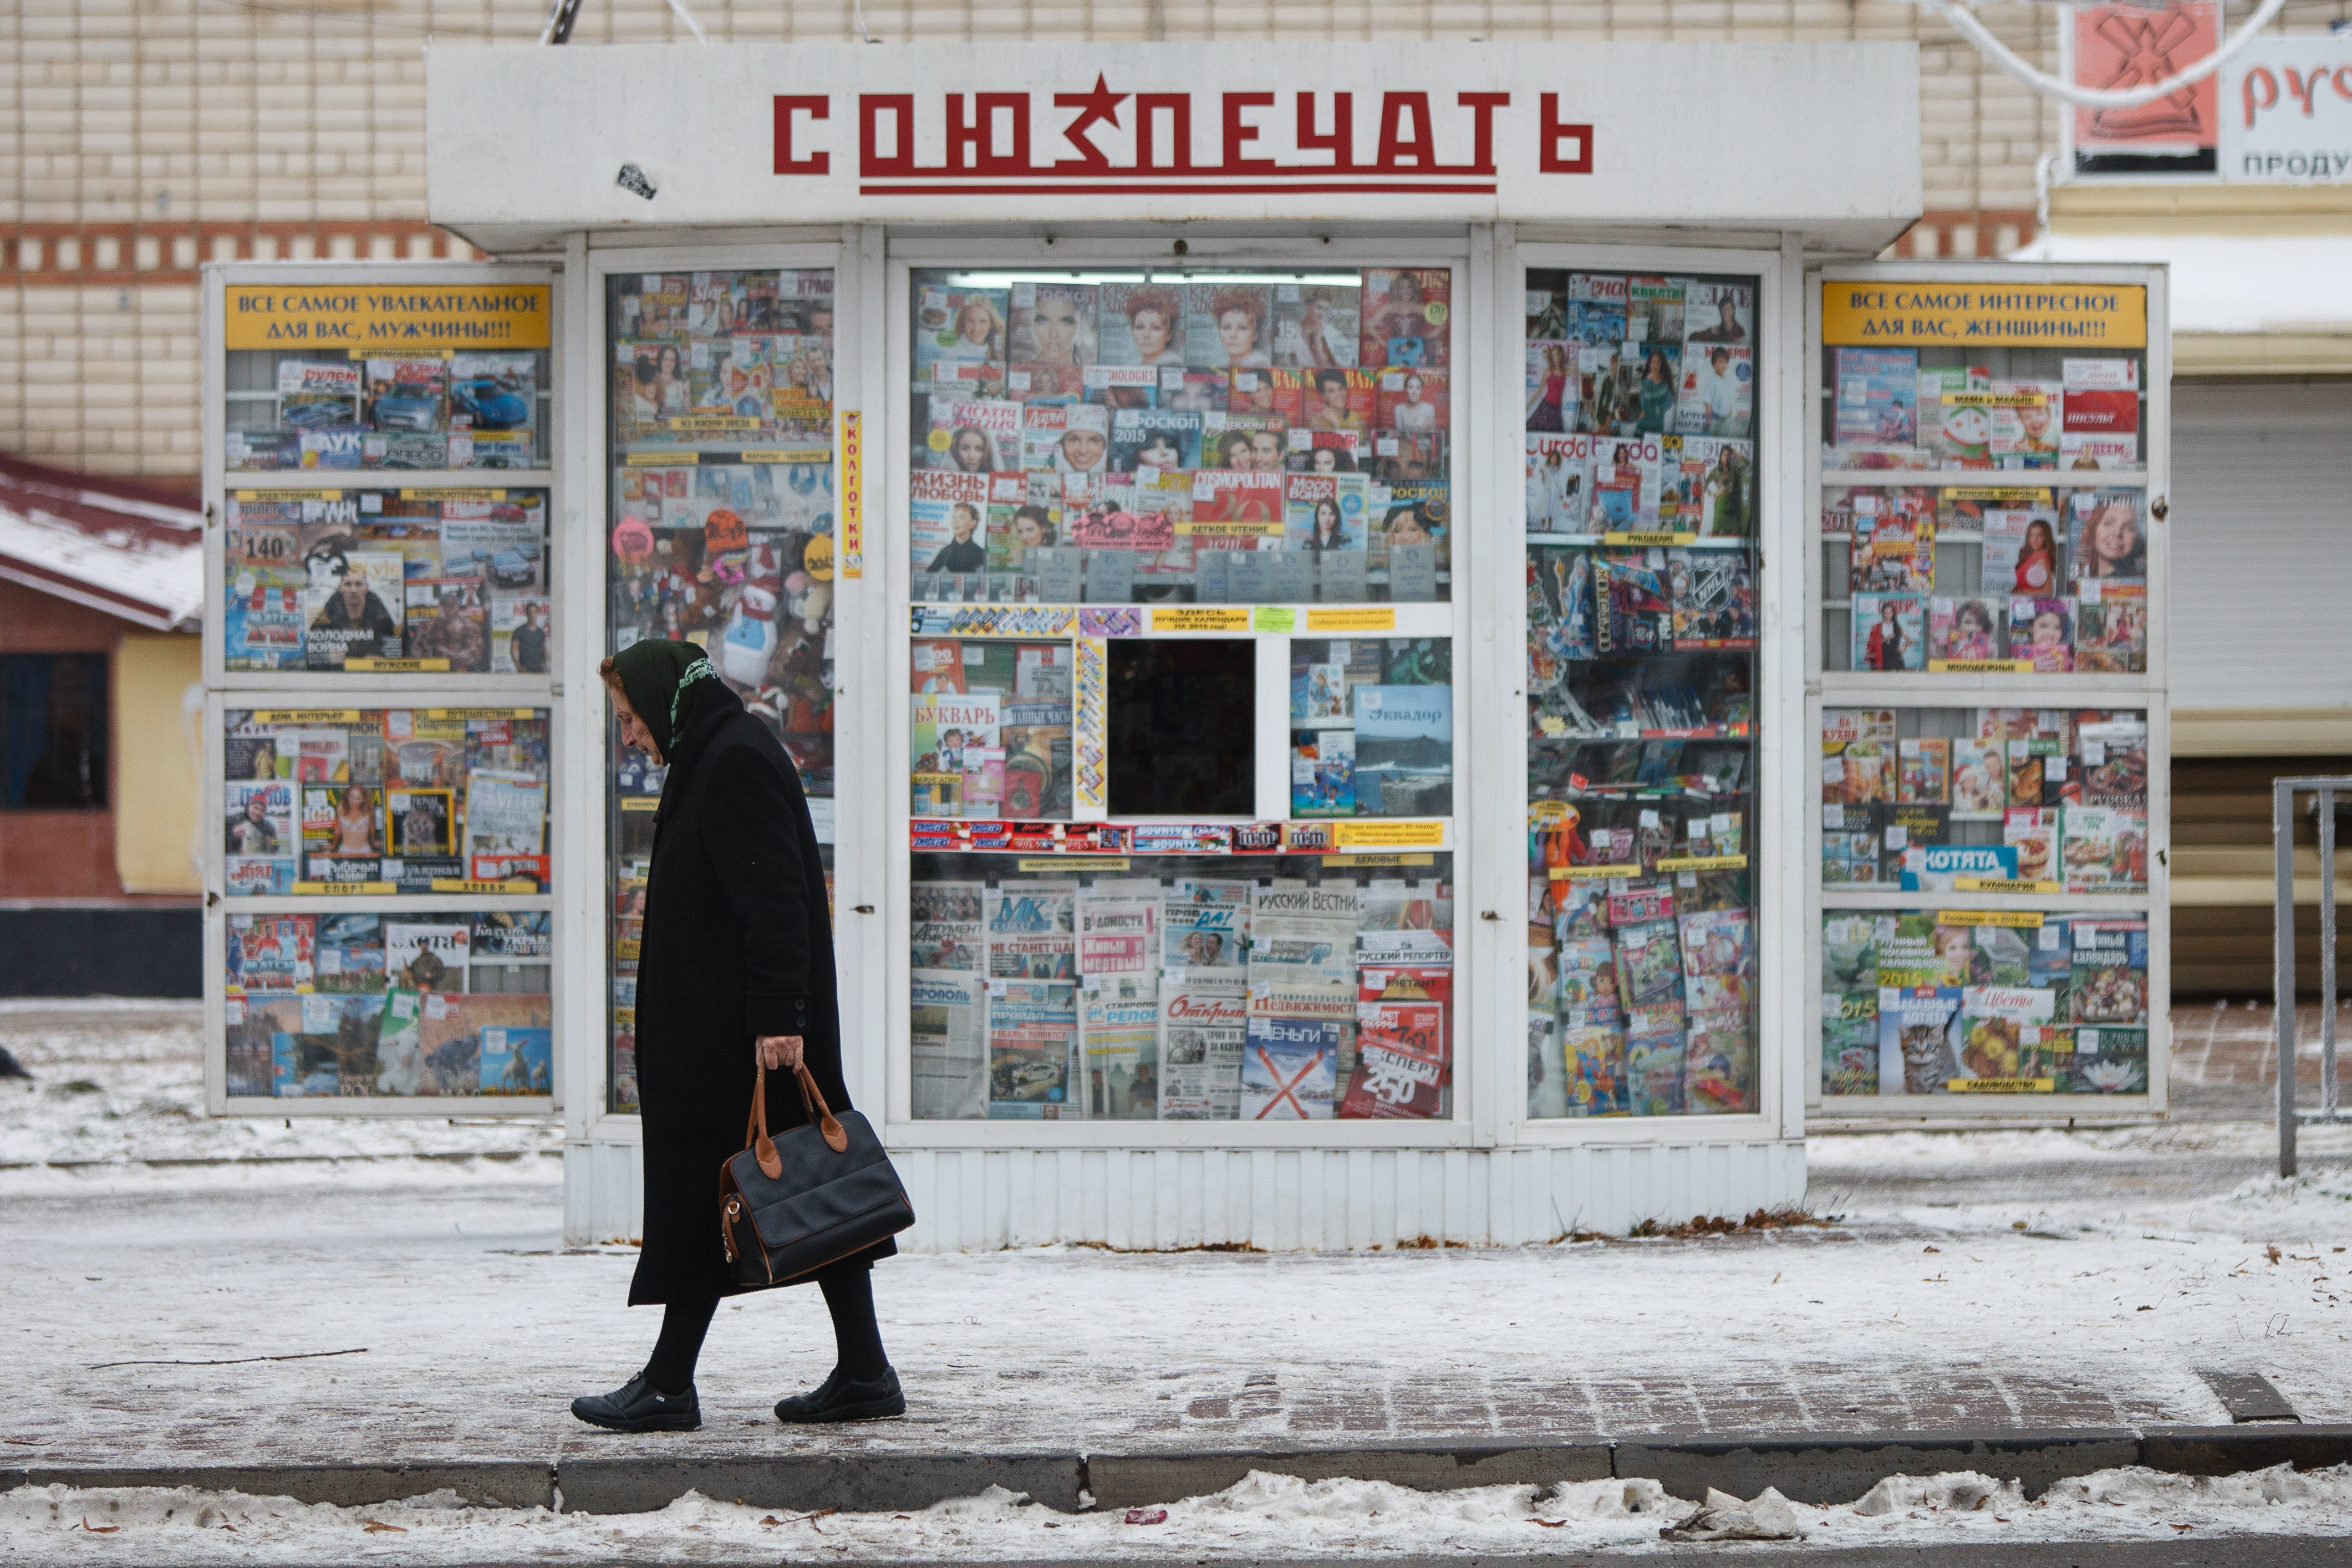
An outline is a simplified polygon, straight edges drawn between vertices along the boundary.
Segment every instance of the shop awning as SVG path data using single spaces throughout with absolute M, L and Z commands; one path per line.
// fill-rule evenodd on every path
M 2352 297 L 2344 285 L 2352 275 L 2352 237 L 2300 235 L 2240 236 L 2182 234 L 2080 235 L 2059 232 L 2045 235 L 2011 255 L 2021 262 L 2166 263 L 2171 269 L 2170 306 L 2175 374 L 2186 375 L 2289 375 L 2352 374 Z
M 152 630 L 196 631 L 204 595 L 203 518 L 200 510 L 158 489 L 131 481 L 77 474 L 11 458 L 0 458 L 0 577 L 113 616 Z

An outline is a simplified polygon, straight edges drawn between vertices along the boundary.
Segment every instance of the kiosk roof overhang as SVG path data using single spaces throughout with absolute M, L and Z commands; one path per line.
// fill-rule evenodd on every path
M 1875 253 L 1921 213 L 1917 48 L 1906 42 L 1794 44 L 1010 44 L 947 46 L 435 47 L 427 51 L 427 174 L 431 220 L 496 253 L 544 249 L 576 230 L 643 235 L 646 243 L 730 231 L 875 222 L 936 225 L 1452 225 L 1501 221 L 1601 234 L 1802 233 L 1809 249 Z

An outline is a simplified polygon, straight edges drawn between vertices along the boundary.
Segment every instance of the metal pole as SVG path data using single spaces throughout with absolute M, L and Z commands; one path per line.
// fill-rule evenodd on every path
M 2277 1042 L 2279 1173 L 2283 1178 L 2296 1174 L 2295 1053 L 2294 997 L 2295 994 L 2293 810 L 2294 790 L 2292 783 L 2281 780 L 2273 784 L 2273 841 L 2275 893 L 2274 929 L 2274 1016 Z
M 2320 971 L 2323 1114 L 2332 1121 L 2336 1118 L 2337 1108 L 2336 1039 L 2336 972 L 2335 882 L 2335 796 L 2333 789 L 2322 785 L 2316 795 L 2320 866 Z

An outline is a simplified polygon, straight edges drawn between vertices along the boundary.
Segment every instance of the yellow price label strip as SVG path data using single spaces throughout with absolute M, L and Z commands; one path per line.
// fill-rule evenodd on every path
M 1396 614 L 1392 607 L 1312 610 L 1307 611 L 1307 627 L 1310 632 L 1382 632 L 1395 630 Z
M 1664 858 L 1657 861 L 1658 869 L 1663 872 L 1706 871 L 1746 868 L 1749 858 L 1744 854 L 1732 855 Z
M 292 883 L 292 892 L 301 895 L 366 895 L 380 896 L 395 894 L 399 890 L 396 883 L 386 881 L 357 882 L 298 881 Z
M 2042 911 L 1979 910 L 1942 910 L 1936 912 L 1937 922 L 1943 925 L 2004 927 L 2021 929 L 2038 929 L 2045 922 Z

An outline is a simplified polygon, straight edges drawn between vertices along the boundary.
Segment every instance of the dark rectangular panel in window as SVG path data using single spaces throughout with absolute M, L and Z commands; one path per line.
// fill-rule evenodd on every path
M 1255 643 L 1245 639 L 1168 640 L 1117 639 L 1108 644 L 1108 806 L 1113 817 L 1164 816 L 1248 816 L 1255 813 Z
M 15 809 L 103 809 L 107 805 L 109 730 L 105 655 L 12 655 L 0 658 L 0 806 Z

